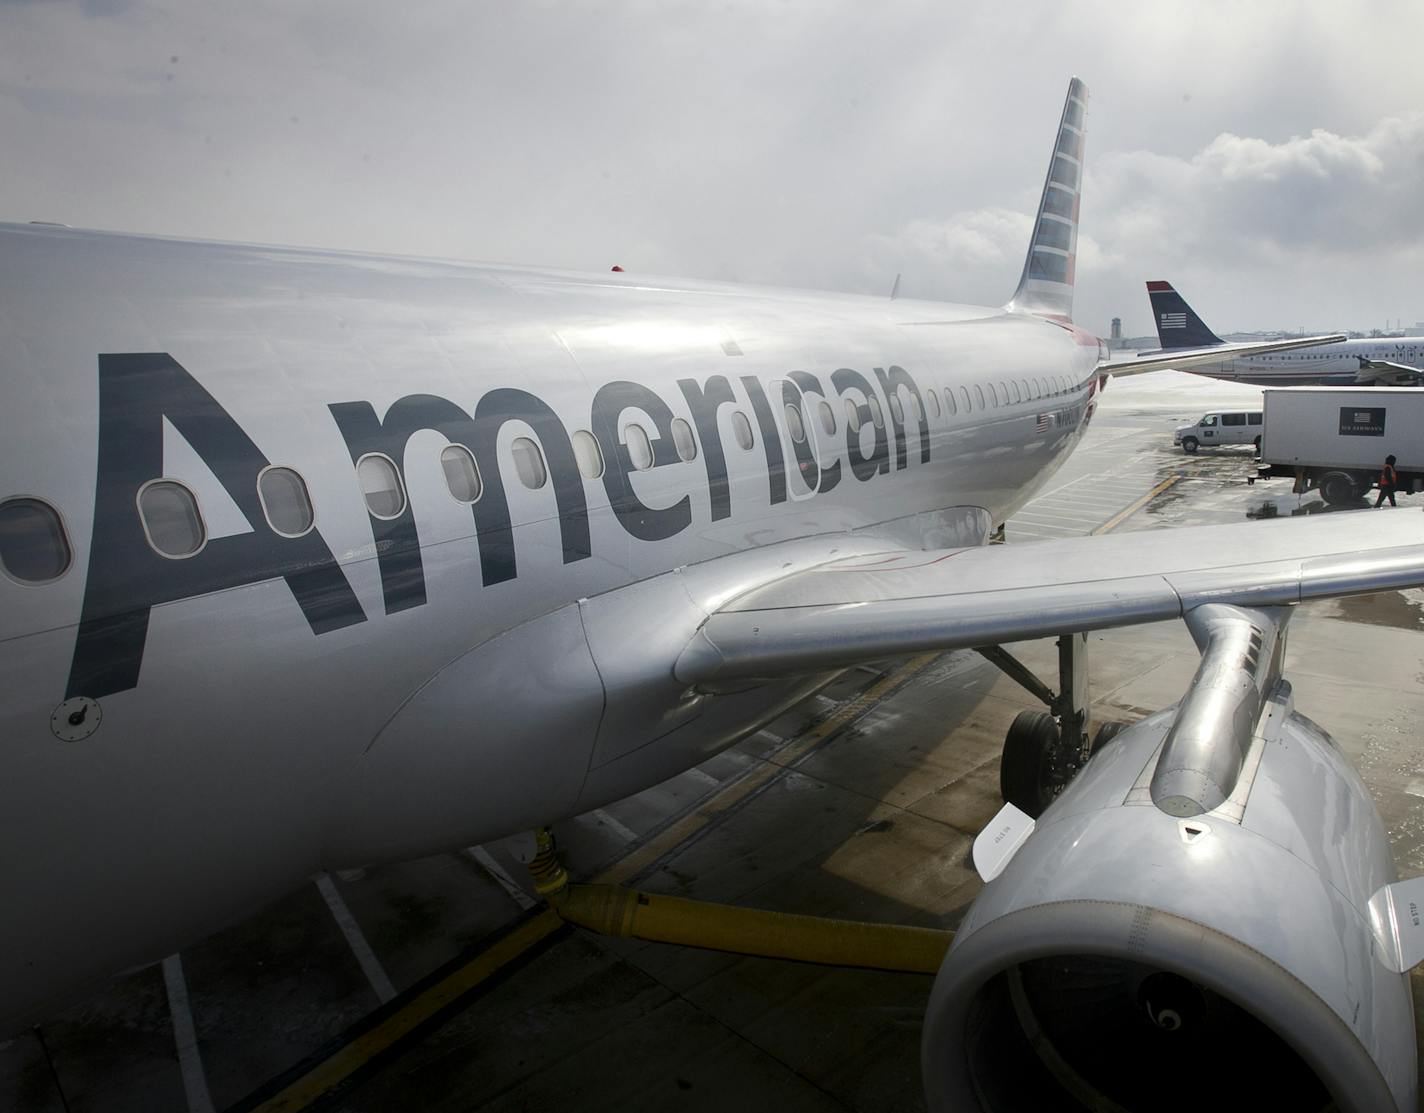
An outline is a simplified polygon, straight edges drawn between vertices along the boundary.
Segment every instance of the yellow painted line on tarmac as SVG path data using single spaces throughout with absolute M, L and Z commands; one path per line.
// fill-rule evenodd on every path
M 828 718 L 797 737 L 761 764 L 712 795 L 694 810 L 609 867 L 595 878 L 596 883 L 624 884 L 785 771 L 785 767 L 793 763 L 896 689 L 909 681 L 942 655 L 936 652 L 913 657 L 852 699 Z
M 1182 476 L 1174 475 L 1165 479 L 1107 521 L 1092 530 L 1089 535 L 1094 536 L 1104 534 L 1111 531 L 1177 482 Z
M 352 1039 L 271 1097 L 251 1108 L 250 1113 L 293 1113 L 306 1108 L 347 1081 L 366 1064 L 527 952 L 566 925 L 553 910 L 547 909 L 509 932 L 462 966 L 412 996 L 373 1027 Z

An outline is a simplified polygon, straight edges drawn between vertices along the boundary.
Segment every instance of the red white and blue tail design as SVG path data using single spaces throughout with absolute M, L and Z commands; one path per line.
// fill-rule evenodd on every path
M 1066 321 L 1071 319 L 1081 181 L 1082 177 L 1087 91 L 1086 85 L 1076 77 L 1071 80 L 1060 121 L 1053 154 L 1037 213 L 1034 233 L 1017 290 L 1006 308 L 1013 312 L 1029 313 Z

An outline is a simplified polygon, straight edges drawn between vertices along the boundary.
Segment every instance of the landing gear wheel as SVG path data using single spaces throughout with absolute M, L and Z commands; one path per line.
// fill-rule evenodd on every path
M 1017 716 L 1007 733 L 1001 758 L 1000 777 L 1001 797 L 1032 817 L 1037 819 L 1052 801 L 1062 786 L 1055 782 L 1054 753 L 1059 744 L 1059 729 L 1053 717 L 1045 712 L 1023 711 Z
M 1188 454 L 1195 454 L 1199 443 L 1197 439 L 1193 437 L 1185 437 L 1182 442 L 1183 451 Z
M 1116 738 L 1120 733 L 1128 728 L 1129 724 L 1124 722 L 1110 721 L 1102 724 L 1095 734 L 1090 749 L 1090 755 L 1096 755 Z

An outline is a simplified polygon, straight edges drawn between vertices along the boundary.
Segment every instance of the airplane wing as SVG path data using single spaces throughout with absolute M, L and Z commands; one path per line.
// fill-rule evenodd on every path
M 811 673 L 882 657 L 979 646 L 1177 618 L 1204 601 L 1266 606 L 1424 585 L 1424 516 L 1405 512 L 1374 516 L 1345 513 L 1296 519 L 1150 531 L 1010 545 L 931 551 L 896 551 L 839 559 L 792 574 L 733 599 L 712 613 L 682 653 L 674 671 L 681 682 L 696 683 Z
M 1343 333 L 1256 343 L 1224 344 L 1201 348 L 1157 352 L 1101 362 L 1095 370 L 1099 377 L 1122 376 L 1166 369 L 1187 370 L 1194 366 L 1267 353 L 1336 343 L 1347 339 Z
M 1358 379 L 1361 383 L 1370 383 L 1385 379 L 1393 380 L 1401 376 L 1410 376 L 1417 380 L 1424 374 L 1424 369 L 1390 361 L 1361 358 Z

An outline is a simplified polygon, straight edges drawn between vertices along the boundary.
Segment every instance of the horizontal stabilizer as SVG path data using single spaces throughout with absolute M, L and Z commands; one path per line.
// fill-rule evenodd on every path
M 1372 930 L 1379 948 L 1378 956 L 1383 964 L 1394 973 L 1405 973 L 1424 960 L 1424 878 L 1416 878 L 1384 886 L 1376 892 L 1369 902 L 1368 911 Z
M 1167 620 L 1207 601 L 1260 606 L 1424 586 L 1424 515 L 1396 513 L 1375 516 L 1346 513 L 1285 520 L 1249 522 L 949 550 L 896 551 L 838 559 L 788 575 L 727 602 L 709 617 L 683 651 L 674 669 L 680 681 L 692 683 L 813 673 L 886 657 L 972 647 Z
M 1337 343 L 1346 339 L 1345 334 L 1330 334 L 1317 336 L 1256 343 L 1224 344 L 1212 347 L 1165 352 L 1160 351 L 1138 356 L 1128 356 L 1100 363 L 1095 370 L 1099 377 L 1129 375 L 1167 369 L 1188 370 L 1193 367 L 1273 352 L 1291 350 Z

